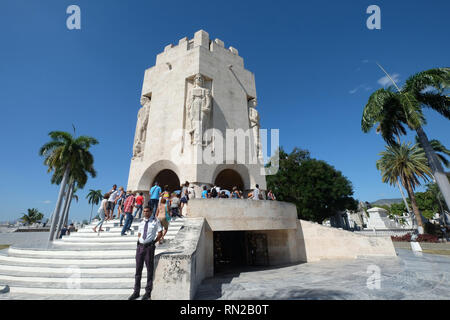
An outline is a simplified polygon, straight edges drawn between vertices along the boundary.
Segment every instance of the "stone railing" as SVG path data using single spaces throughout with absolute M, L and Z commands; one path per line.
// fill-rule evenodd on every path
M 206 276 L 205 261 L 205 218 L 190 218 L 184 220 L 184 226 L 178 232 L 177 237 L 170 241 L 168 249 L 155 257 L 155 270 L 152 294 L 152 299 L 157 300 L 190 300 L 194 298 L 198 286 Z

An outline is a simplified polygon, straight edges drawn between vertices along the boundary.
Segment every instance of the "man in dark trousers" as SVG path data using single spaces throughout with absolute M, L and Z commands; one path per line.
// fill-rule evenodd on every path
M 147 283 L 145 289 L 145 293 L 141 300 L 150 300 L 153 283 L 154 263 L 155 245 L 162 236 L 162 231 L 163 229 L 158 219 L 153 217 L 151 213 L 150 207 L 146 206 L 143 211 L 144 217 L 139 226 L 138 233 L 138 240 L 136 254 L 136 268 L 134 292 L 128 299 L 133 300 L 137 299 L 140 295 L 141 281 L 143 266 L 145 261 L 147 272 Z

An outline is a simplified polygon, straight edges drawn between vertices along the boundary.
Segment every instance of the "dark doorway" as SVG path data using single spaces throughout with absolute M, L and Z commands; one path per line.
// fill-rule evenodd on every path
M 231 169 L 225 169 L 218 174 L 215 180 L 215 185 L 223 189 L 231 191 L 234 186 L 236 186 L 240 191 L 244 190 L 244 184 L 242 179 L 240 175 L 235 171 Z
M 174 171 L 167 169 L 163 169 L 165 170 L 160 171 L 155 178 L 152 183 L 152 187 L 156 181 L 157 182 L 163 191 L 166 184 L 168 187 L 168 191 L 171 192 L 175 191 L 180 189 L 180 182 L 178 177 Z
M 244 231 L 222 231 L 220 232 L 214 232 L 214 273 L 218 273 L 226 271 L 232 271 L 236 269 L 247 265 L 246 248 L 246 240 Z
M 268 246 L 267 235 L 262 233 L 247 231 L 222 231 L 218 232 L 214 232 L 214 273 L 235 272 L 246 268 L 247 267 L 260 267 L 269 265 Z
M 247 253 L 248 261 L 249 265 L 254 266 L 268 266 L 269 264 L 268 246 L 267 235 L 262 233 L 246 232 L 247 248 Z

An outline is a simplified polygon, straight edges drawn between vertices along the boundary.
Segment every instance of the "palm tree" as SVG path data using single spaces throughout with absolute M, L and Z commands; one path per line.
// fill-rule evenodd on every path
M 430 192 L 437 201 L 440 209 L 440 212 L 442 213 L 444 212 L 444 208 L 448 210 L 443 203 L 443 198 L 442 194 L 439 189 L 436 183 L 430 183 L 428 184 L 427 185 L 427 192 Z
M 28 213 L 23 215 L 20 219 L 23 222 L 30 225 L 37 222 L 42 220 L 44 216 L 44 215 L 35 208 L 31 209 L 27 209 Z
M 45 157 L 44 163 L 48 168 L 48 172 L 54 171 L 51 182 L 61 185 L 57 201 L 53 215 L 50 231 L 50 242 L 54 239 L 56 230 L 60 221 L 60 213 L 63 197 L 67 192 L 66 199 L 71 202 L 71 196 L 69 197 L 70 188 L 73 189 L 75 182 L 79 188 L 83 188 L 86 183 L 88 178 L 87 173 L 94 177 L 96 173 L 93 167 L 93 157 L 89 150 L 92 145 L 98 144 L 97 140 L 91 137 L 85 136 L 81 136 L 74 138 L 70 133 L 61 131 L 53 131 L 48 134 L 52 140 L 41 147 L 39 151 L 40 155 Z
M 374 92 L 370 97 L 364 109 L 361 124 L 362 130 L 367 133 L 374 125 L 378 123 L 377 130 L 389 145 L 398 145 L 394 137 L 406 134 L 406 127 L 417 132 L 420 143 L 424 150 L 434 176 L 448 206 L 450 206 L 450 185 L 445 173 L 440 162 L 436 156 L 430 143 L 422 127 L 427 123 L 423 111 L 424 107 L 430 108 L 436 111 L 446 118 L 450 120 L 450 98 L 446 93 L 450 85 L 450 68 L 440 68 L 432 69 L 418 73 L 408 78 L 404 86 L 400 89 L 385 70 L 380 66 L 393 83 L 395 87 L 382 88 Z
M 447 149 L 439 140 L 433 139 L 431 141 L 430 139 L 430 144 L 438 159 L 441 163 L 443 167 L 450 168 L 450 162 L 447 158 L 446 156 L 450 156 L 450 150 Z M 419 144 L 420 147 L 422 147 L 419 139 L 417 135 L 415 138 L 416 144 Z
M 94 205 L 98 205 L 102 198 L 103 198 L 101 190 L 96 190 L 90 189 L 88 195 L 87 193 L 86 199 L 88 199 L 88 203 L 92 205 L 91 209 L 90 220 L 89 218 L 89 223 L 91 223 L 92 217 L 93 207 Z
M 414 190 L 420 184 L 419 179 L 423 179 L 424 181 L 428 181 L 428 177 L 431 176 L 431 171 L 427 163 L 427 159 L 423 150 L 417 144 L 413 145 L 403 143 L 399 145 L 397 144 L 387 145 L 386 150 L 380 153 L 381 157 L 376 163 L 376 168 L 382 172 L 382 181 L 391 185 L 395 185 L 399 181 L 406 190 L 410 199 L 413 211 L 419 228 L 419 232 L 423 234 L 423 225 L 420 213 L 415 199 Z

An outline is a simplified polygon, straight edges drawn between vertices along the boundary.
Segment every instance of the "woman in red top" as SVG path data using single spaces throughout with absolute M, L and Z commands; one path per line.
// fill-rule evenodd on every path
M 143 208 L 143 203 L 144 201 L 143 194 L 142 192 L 136 197 L 135 201 L 136 205 L 136 210 L 133 217 L 135 218 L 136 217 L 138 212 L 139 212 L 139 219 L 141 219 L 142 212 Z

